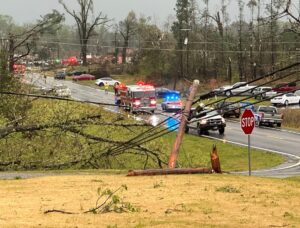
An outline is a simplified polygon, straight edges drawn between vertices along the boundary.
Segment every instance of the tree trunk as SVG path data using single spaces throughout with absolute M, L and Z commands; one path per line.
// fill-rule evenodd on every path
M 87 57 L 86 59 L 87 53 L 87 43 L 84 39 L 83 41 L 81 49 L 81 52 L 83 64 L 85 67 L 87 64 Z
M 9 40 L 9 72 L 13 72 L 14 70 L 13 65 L 14 67 L 14 41 L 12 37 L 10 37 Z
M 122 52 L 122 63 L 125 64 L 126 64 L 127 50 L 129 43 L 129 39 L 127 36 L 124 41 L 124 46 Z

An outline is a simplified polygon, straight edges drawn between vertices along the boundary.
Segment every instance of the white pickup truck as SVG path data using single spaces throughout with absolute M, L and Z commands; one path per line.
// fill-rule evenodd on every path
M 257 126 L 266 125 L 272 126 L 276 125 L 277 127 L 281 127 L 282 122 L 283 118 L 283 115 L 278 113 L 278 111 L 276 107 L 270 106 L 259 106 L 256 110 L 255 114 L 256 124 Z
M 192 113 L 192 114 L 189 119 L 188 123 L 186 127 L 186 131 L 184 132 L 188 133 L 190 128 L 198 129 L 197 130 L 198 134 L 200 135 L 208 133 L 209 130 L 218 131 L 220 135 L 223 135 L 225 131 L 226 123 L 224 118 L 216 111 L 212 109 L 207 109 L 198 113 Z

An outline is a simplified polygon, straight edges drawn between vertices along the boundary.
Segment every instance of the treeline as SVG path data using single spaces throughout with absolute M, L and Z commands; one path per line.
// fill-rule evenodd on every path
M 240 0 L 236 1 L 220 0 L 219 9 L 210 9 L 210 0 L 178 0 L 174 9 L 175 16 L 170 16 L 163 26 L 159 26 L 149 17 L 137 16 L 136 12 L 130 11 L 125 19 L 116 23 L 109 19 L 109 16 L 103 16 L 100 10 L 86 7 L 87 2 L 92 3 L 92 0 L 86 1 L 81 0 L 77 2 L 88 12 L 94 10 L 95 15 L 99 15 L 98 20 L 87 22 L 85 26 L 78 21 L 79 14 L 68 8 L 68 4 L 61 1 L 66 10 L 75 20 L 76 26 L 65 25 L 61 21 L 58 29 L 50 29 L 39 34 L 39 38 L 33 37 L 32 54 L 36 54 L 43 59 L 50 59 L 61 58 L 73 55 L 80 56 L 86 56 L 86 54 L 99 55 L 111 54 L 115 57 L 111 65 L 115 65 L 118 55 L 122 60 L 122 71 L 129 73 L 141 73 L 168 80 L 191 79 L 195 78 L 204 79 L 217 78 L 228 81 L 247 80 L 258 77 L 277 68 L 298 60 L 299 44 L 299 28 L 298 11 L 295 7 L 295 1 L 287 0 Z M 0 24 L 2 37 L 11 32 L 12 28 L 25 29 L 31 25 L 18 26 L 14 25 L 12 18 L 5 16 L 0 16 Z M 231 13 L 228 9 L 229 3 L 236 4 L 238 19 L 233 20 Z M 90 33 L 85 36 L 82 35 L 84 27 Z

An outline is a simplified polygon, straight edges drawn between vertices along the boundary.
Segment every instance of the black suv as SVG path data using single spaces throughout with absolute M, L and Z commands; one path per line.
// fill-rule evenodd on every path
M 235 116 L 237 118 L 239 118 L 241 113 L 240 105 L 239 103 L 231 102 L 221 102 L 217 104 L 216 103 L 216 108 L 222 116 L 226 117 Z

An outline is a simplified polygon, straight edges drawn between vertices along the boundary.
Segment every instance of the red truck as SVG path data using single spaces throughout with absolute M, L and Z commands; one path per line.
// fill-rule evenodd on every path
M 278 93 L 282 92 L 281 93 L 287 92 L 294 91 L 300 88 L 296 86 L 298 85 L 294 82 L 291 83 L 283 83 L 279 84 L 272 89 L 274 91 Z
M 142 85 L 137 85 L 120 86 L 119 90 L 120 96 L 120 102 L 125 108 L 131 112 L 136 112 L 143 111 L 155 113 L 154 112 L 156 109 L 156 99 L 155 88 L 151 85 Z

